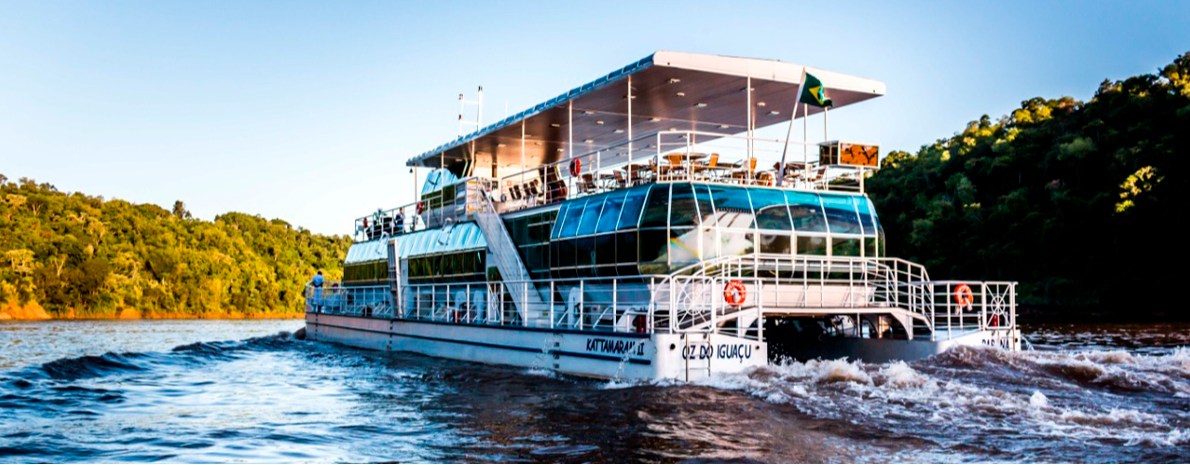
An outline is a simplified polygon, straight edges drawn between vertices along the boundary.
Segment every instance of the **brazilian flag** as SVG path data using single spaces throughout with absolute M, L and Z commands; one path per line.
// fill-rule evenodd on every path
M 833 101 L 825 96 L 825 88 L 819 79 L 809 73 L 805 73 L 805 79 L 802 88 L 802 93 L 800 97 L 800 101 L 809 105 L 821 108 L 824 107 L 833 107 Z

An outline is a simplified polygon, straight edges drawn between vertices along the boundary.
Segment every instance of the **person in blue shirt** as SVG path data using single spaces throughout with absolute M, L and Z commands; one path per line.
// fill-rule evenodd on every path
M 323 286 L 324 282 L 323 272 L 320 269 L 312 279 L 311 284 L 315 287 L 321 288 Z

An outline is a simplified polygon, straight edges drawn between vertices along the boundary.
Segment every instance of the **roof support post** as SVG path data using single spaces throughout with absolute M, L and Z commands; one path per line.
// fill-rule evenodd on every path
M 754 157 L 754 121 L 752 99 L 752 87 L 751 78 L 749 75 L 746 79 L 746 102 L 747 140 L 747 148 L 749 161 Z
M 520 185 L 523 187 L 525 181 L 524 176 L 525 176 L 526 162 L 526 124 L 525 120 L 521 120 L 521 163 L 520 170 L 521 174 Z M 545 180 L 543 178 L 542 182 L 543 190 L 547 189 Z
M 573 100 L 568 101 L 568 120 L 567 153 L 567 158 L 573 158 Z
M 633 170 L 631 169 L 632 163 L 633 149 L 632 108 L 632 102 L 633 98 L 632 91 L 632 76 L 631 74 L 626 78 L 627 86 L 627 94 L 626 98 L 627 102 L 627 131 L 626 131 L 628 138 L 628 167 L 629 165 L 627 180 L 628 185 L 632 186 L 632 178 Z

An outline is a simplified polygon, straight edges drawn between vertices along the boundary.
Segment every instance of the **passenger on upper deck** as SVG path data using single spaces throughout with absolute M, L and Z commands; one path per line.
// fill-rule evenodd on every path
M 394 218 L 395 232 L 396 234 L 400 234 L 404 233 L 404 208 L 401 208 L 396 214 Z
M 310 284 L 314 287 L 321 288 L 325 282 L 324 280 L 323 273 L 320 269 L 312 279 Z

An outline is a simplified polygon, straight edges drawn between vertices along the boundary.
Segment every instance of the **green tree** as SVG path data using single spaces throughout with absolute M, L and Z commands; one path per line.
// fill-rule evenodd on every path
M 961 279 L 986 278 L 1019 281 L 1022 301 L 1032 305 L 1091 306 L 1126 309 L 1167 308 L 1170 297 L 1157 290 L 1173 286 L 1177 274 L 1160 271 L 1184 255 L 1174 239 L 1171 216 L 1185 197 L 1185 184 L 1180 177 L 1188 152 L 1190 113 L 1190 56 L 1187 52 L 1156 75 L 1147 74 L 1101 84 L 1093 99 L 1084 103 L 1070 98 L 1025 100 L 1014 112 L 993 122 L 986 115 L 954 135 L 923 147 L 915 153 L 891 152 L 868 186 L 887 233 L 889 253 L 929 265 L 933 277 Z

